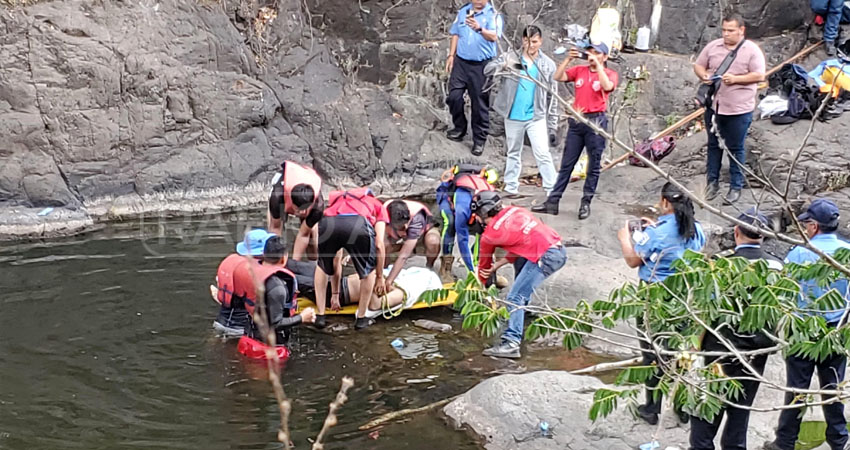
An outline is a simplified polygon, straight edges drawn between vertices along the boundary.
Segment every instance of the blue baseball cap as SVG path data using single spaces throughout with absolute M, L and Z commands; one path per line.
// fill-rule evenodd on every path
M 601 42 L 597 43 L 591 43 L 589 47 L 594 49 L 599 52 L 604 54 L 607 55 L 609 54 L 609 47 L 604 42 Z
M 837 226 L 839 222 L 840 213 L 836 204 L 830 200 L 820 198 L 812 201 L 805 212 L 798 216 L 798 220 L 802 222 L 810 221 L 814 221 L 821 225 L 831 227 Z
M 276 235 L 263 229 L 254 229 L 245 234 L 243 242 L 238 243 L 236 247 L 236 252 L 241 255 L 262 256 L 266 241 L 270 238 Z
M 764 214 L 760 213 L 756 207 L 752 207 L 737 217 L 738 220 L 758 228 L 765 229 L 770 229 L 770 221 Z

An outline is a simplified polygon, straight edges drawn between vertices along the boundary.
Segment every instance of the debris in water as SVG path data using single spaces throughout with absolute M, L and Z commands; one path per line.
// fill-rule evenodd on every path
M 450 332 L 454 330 L 451 325 L 425 319 L 418 319 L 413 321 L 414 325 L 421 328 L 433 331 L 444 332 Z
M 391 346 L 396 349 L 399 349 L 404 348 L 405 344 L 403 343 L 405 342 L 398 338 L 396 338 L 391 342 Z
M 52 207 L 46 207 L 37 213 L 38 216 L 46 216 L 50 214 L 50 213 L 54 211 L 54 208 Z
M 378 439 L 380 435 L 380 431 L 378 430 L 376 430 L 371 433 L 367 434 L 370 439 L 376 440 Z

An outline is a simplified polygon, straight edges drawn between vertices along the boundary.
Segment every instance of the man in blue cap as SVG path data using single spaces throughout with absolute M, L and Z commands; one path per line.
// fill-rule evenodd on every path
M 839 226 L 840 212 L 835 203 L 826 199 L 815 199 L 798 219 L 804 228 L 812 246 L 831 256 L 840 248 L 850 248 L 850 243 L 840 240 L 835 234 Z M 835 389 L 844 379 L 847 358 L 842 354 L 832 354 L 819 361 L 795 355 L 789 355 L 786 359 L 786 385 L 791 388 L 806 389 L 810 386 L 812 376 L 816 367 L 821 388 L 826 390 Z M 802 420 L 799 408 L 781 410 L 775 440 L 763 446 L 769 450 L 794 450 Z M 848 436 L 843 404 L 841 401 L 821 406 L 827 423 L 826 436 L 827 443 L 834 450 L 847 448 Z M 831 289 L 835 289 L 848 300 L 848 280 L 844 278 L 835 281 L 827 287 L 820 287 L 815 280 L 798 280 L 801 287 L 801 295 L 798 301 L 799 308 L 807 308 L 811 301 L 820 297 Z M 819 256 L 808 248 L 799 246 L 792 249 L 785 259 L 785 263 L 810 264 L 819 260 Z M 822 316 L 830 327 L 841 326 L 844 307 L 833 311 L 811 312 Z M 785 405 L 796 403 L 798 395 L 791 393 L 785 393 Z M 822 396 L 825 401 L 830 396 Z
M 585 118 L 604 130 L 608 130 L 608 120 L 606 114 L 609 97 L 618 84 L 618 73 L 606 67 L 605 63 L 608 58 L 609 48 L 606 43 L 593 43 L 584 53 L 575 48 L 570 50 L 569 55 L 556 69 L 553 77 L 555 81 L 575 82 L 575 96 L 573 108 L 583 114 Z M 606 139 L 597 133 L 590 127 L 570 117 L 568 131 L 557 179 L 545 202 L 532 207 L 533 212 L 557 215 L 561 198 L 572 176 L 572 172 L 582 153 L 586 150 L 588 157 L 588 167 L 578 214 L 580 221 L 590 216 L 590 205 L 596 190 L 601 170 L 601 163 L 606 144 Z M 574 59 L 586 59 L 589 63 L 566 68 Z
M 213 296 L 221 305 L 220 312 L 213 323 L 213 327 L 217 334 L 227 337 L 235 337 L 242 336 L 245 332 L 245 328 L 251 324 L 250 316 L 242 301 L 221 301 L 218 292 L 224 280 L 218 280 L 218 275 L 216 289 L 213 289 Z M 219 266 L 218 272 L 220 273 L 228 267 L 229 263 L 238 264 L 244 257 L 249 256 L 259 259 L 263 257 L 264 248 L 267 240 L 276 235 L 263 229 L 254 229 L 245 234 L 243 241 L 236 244 L 236 254 L 232 254 L 225 258 Z
M 714 450 L 714 440 L 724 415 L 727 415 L 721 439 L 721 447 L 725 450 L 744 450 L 748 449 L 746 440 L 750 410 L 730 406 L 725 408 L 710 422 L 696 417 L 692 418 L 690 432 L 690 450 Z M 742 257 L 751 261 L 764 260 L 772 270 L 780 270 L 783 266 L 779 260 L 763 251 L 761 247 L 764 237 L 761 230 L 770 230 L 768 218 L 754 207 L 738 216 L 738 220 L 752 226 L 753 228 L 737 225 L 733 228 L 736 246 L 732 252 L 724 252 L 719 256 Z M 734 401 L 739 405 L 746 406 L 752 405 L 760 384 L 752 373 L 735 357 L 706 357 L 705 364 L 719 363 L 724 373 L 730 377 L 739 378 L 744 392 Z M 737 349 L 741 351 L 750 351 L 774 346 L 773 341 L 762 332 L 744 333 L 725 327 L 718 327 L 719 333 Z M 706 333 L 700 349 L 707 352 L 728 352 L 730 351 L 713 333 Z M 748 364 L 762 376 L 769 354 L 761 354 L 749 358 Z

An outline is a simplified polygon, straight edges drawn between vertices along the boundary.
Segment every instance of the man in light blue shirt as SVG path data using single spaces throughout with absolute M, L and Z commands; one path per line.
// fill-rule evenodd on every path
M 506 166 L 504 175 L 506 198 L 518 198 L 519 177 L 522 167 L 521 158 L 525 136 L 528 136 L 541 177 L 543 190 L 548 195 L 555 184 L 556 174 L 549 146 L 550 140 L 557 132 L 558 112 L 557 103 L 547 89 L 538 87 L 537 82 L 556 92 L 557 86 L 553 76 L 556 68 L 554 61 L 544 54 L 540 49 L 542 45 L 542 34 L 539 27 L 532 25 L 523 29 L 521 62 L 513 53 L 504 53 L 486 65 L 484 72 L 486 76 L 493 76 L 498 70 L 516 69 L 523 77 L 505 75 L 500 78 L 501 86 L 493 104 L 493 109 L 504 117 L 507 153 Z
M 472 155 L 478 156 L 482 154 L 489 130 L 489 93 L 484 91 L 485 76 L 484 67 L 498 53 L 498 41 L 502 32 L 502 17 L 487 0 L 473 0 L 460 9 L 450 29 L 452 37 L 449 55 L 446 65 L 446 71 L 450 73 L 449 90 L 446 101 L 451 113 L 454 127 L 446 133 L 448 138 L 457 141 L 462 141 L 466 133 L 468 125 L 464 108 L 464 91 L 469 94 L 471 106 L 471 123 L 473 135 Z
M 841 248 L 850 248 L 850 243 L 838 239 L 835 233 L 839 226 L 839 209 L 832 201 L 825 199 L 815 199 L 798 219 L 804 227 L 812 245 L 827 254 L 831 255 Z M 789 355 L 786 359 L 786 385 L 791 388 L 806 389 L 810 386 L 812 376 L 816 367 L 821 388 L 826 390 L 835 389 L 837 385 L 843 382 L 847 360 L 843 354 L 832 354 L 820 362 L 799 356 Z M 798 437 L 801 420 L 799 408 L 781 410 L 775 441 L 765 445 L 766 450 L 793 450 Z M 844 449 L 848 441 L 848 433 L 844 416 L 844 408 L 841 401 L 822 406 L 827 425 L 826 434 L 827 442 L 832 449 Z M 801 287 L 801 296 L 797 304 L 802 308 L 809 308 L 810 303 L 824 294 L 830 289 L 835 289 L 848 300 L 848 279 L 841 279 L 834 282 L 827 288 L 821 288 L 812 280 L 798 280 Z M 810 264 L 819 260 L 819 255 L 804 247 L 794 247 L 786 257 L 785 263 Z M 831 327 L 840 327 L 844 308 L 839 310 L 819 312 Z M 795 402 L 797 396 L 792 393 L 785 393 L 785 405 Z M 823 396 L 824 400 L 829 396 Z

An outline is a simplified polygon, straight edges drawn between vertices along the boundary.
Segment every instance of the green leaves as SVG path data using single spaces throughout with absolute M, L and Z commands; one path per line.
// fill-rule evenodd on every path
M 627 283 L 612 290 L 607 299 L 577 302 L 574 308 L 561 308 L 536 315 L 526 329 L 525 337 L 530 340 L 555 335 L 568 350 L 581 346 L 586 336 L 592 333 L 604 334 L 621 328 L 622 324 L 635 324 L 664 353 L 658 365 L 629 367 L 618 374 L 615 385 L 624 389 L 599 389 L 594 396 L 594 402 L 589 414 L 592 420 L 607 416 L 624 401 L 633 402 L 647 380 L 655 374 L 661 377 L 653 395 L 672 395 L 677 408 L 710 421 L 729 403 L 742 396 L 742 383 L 724 374 L 723 366 L 716 364 L 703 367 L 684 355 L 698 352 L 708 328 L 748 335 L 767 332 L 789 343 L 785 352 L 819 361 L 836 352 L 850 354 L 850 326 L 831 330 L 818 312 L 841 310 L 847 302 L 838 290 L 831 289 L 816 299 L 809 299 L 805 310 L 798 306 L 801 279 L 808 285 L 829 286 L 842 275 L 826 263 L 818 262 L 809 265 L 789 264 L 781 271 L 771 270 L 765 261 L 752 262 L 740 257 L 711 259 L 699 253 L 689 251 L 673 264 L 677 271 L 659 283 Z M 463 328 L 478 328 L 485 336 L 492 336 L 510 315 L 496 288 L 484 289 L 472 273 L 466 279 L 458 281 L 452 288 L 457 294 L 455 306 L 464 315 Z M 447 289 L 426 292 L 426 301 L 447 296 Z M 850 249 L 836 252 L 835 258 L 850 264 Z M 735 357 L 730 350 L 727 359 Z M 671 352 L 681 352 L 674 357 Z

